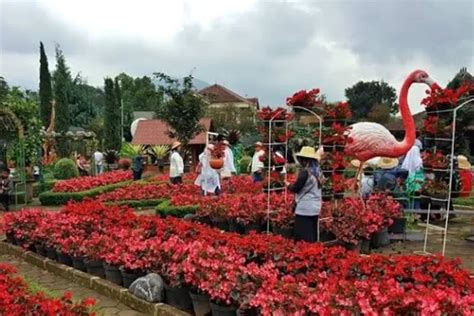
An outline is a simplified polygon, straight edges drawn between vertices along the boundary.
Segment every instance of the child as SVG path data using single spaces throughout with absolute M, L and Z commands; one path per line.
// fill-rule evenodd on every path
M 10 196 L 9 195 L 11 184 L 11 180 L 9 179 L 10 171 L 8 168 L 4 168 L 2 171 L 0 178 L 0 204 L 2 204 L 4 209 L 7 211 L 9 210 L 9 200 Z

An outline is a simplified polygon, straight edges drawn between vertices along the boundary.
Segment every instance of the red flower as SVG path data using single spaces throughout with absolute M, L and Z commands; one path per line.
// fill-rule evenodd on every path
M 59 181 L 54 184 L 52 191 L 55 192 L 78 192 L 88 190 L 97 187 L 111 184 L 133 179 L 131 171 L 115 171 L 106 173 L 96 176 L 88 176 L 82 177 Z
M 292 97 L 288 97 L 285 103 L 289 106 L 297 106 L 307 108 L 312 108 L 322 103 L 319 95 L 320 91 L 321 90 L 317 88 L 308 91 L 304 90 L 299 91 L 295 93 Z

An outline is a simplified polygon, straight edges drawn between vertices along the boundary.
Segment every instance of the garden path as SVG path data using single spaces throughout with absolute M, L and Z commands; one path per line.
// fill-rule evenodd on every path
M 86 298 L 93 298 L 97 301 L 94 310 L 98 316 L 139 316 L 144 315 L 117 301 L 104 296 L 91 289 L 81 286 L 66 279 L 37 267 L 16 257 L 8 255 L 0 255 L 0 262 L 10 264 L 16 267 L 19 275 L 33 282 L 43 289 L 58 295 L 61 296 L 65 290 L 72 292 L 74 299 L 80 300 Z

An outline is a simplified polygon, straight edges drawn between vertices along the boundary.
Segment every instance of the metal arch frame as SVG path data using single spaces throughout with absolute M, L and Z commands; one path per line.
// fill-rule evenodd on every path
M 454 165 L 454 149 L 456 130 L 456 125 L 457 111 L 466 105 L 474 101 L 474 97 L 470 97 L 465 101 L 455 108 L 453 110 L 453 125 L 451 143 L 450 167 L 450 177 L 448 191 L 448 197 L 446 215 L 444 231 L 443 239 L 442 254 L 444 257 L 445 253 L 448 227 L 450 207 L 452 202 L 451 196 L 452 190 L 453 174 L 454 168 L 453 163 Z
M 318 148 L 322 147 L 321 146 L 322 140 L 322 122 L 323 120 L 321 116 L 317 114 L 313 111 L 303 107 L 297 106 L 291 106 L 296 109 L 303 110 L 311 114 L 317 118 L 319 122 L 319 131 L 318 144 Z

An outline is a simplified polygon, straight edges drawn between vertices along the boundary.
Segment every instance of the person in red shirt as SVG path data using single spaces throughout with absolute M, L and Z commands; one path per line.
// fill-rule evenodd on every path
M 461 183 L 460 197 L 469 197 L 471 192 L 472 186 L 472 177 L 473 177 L 471 169 L 471 165 L 466 157 L 462 155 L 457 156 L 458 164 L 458 170 Z

